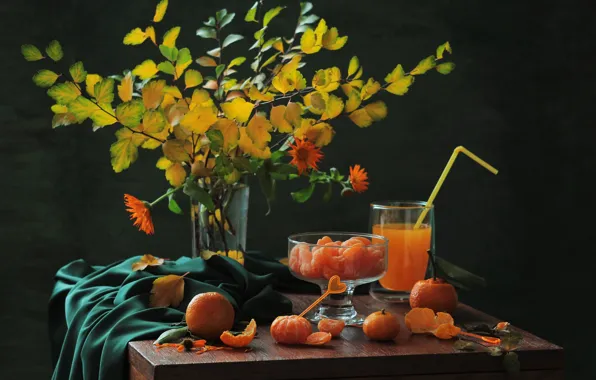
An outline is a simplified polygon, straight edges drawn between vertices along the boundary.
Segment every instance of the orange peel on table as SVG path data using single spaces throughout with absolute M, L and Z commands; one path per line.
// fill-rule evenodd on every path
M 256 323 L 254 319 L 252 319 L 243 332 L 240 334 L 235 335 L 230 332 L 232 331 L 225 331 L 221 334 L 220 339 L 223 343 L 230 347 L 239 348 L 248 346 L 252 341 L 256 335 L 257 327 Z
M 307 338 L 305 344 L 315 346 L 323 345 L 331 341 L 332 337 L 332 334 L 327 332 L 317 332 L 310 334 Z
M 427 333 L 431 333 L 440 339 L 450 339 L 460 334 L 461 330 L 460 328 L 454 325 L 454 320 L 450 314 L 442 312 L 435 314 L 433 310 L 428 308 L 414 308 L 406 314 L 405 319 L 406 326 L 413 334 Z
M 197 349 L 203 349 L 206 344 L 206 340 L 199 340 L 185 339 L 180 343 L 168 343 L 156 344 L 156 348 L 159 349 L 166 347 L 171 347 L 176 348 L 178 352 L 189 351 L 194 351 Z

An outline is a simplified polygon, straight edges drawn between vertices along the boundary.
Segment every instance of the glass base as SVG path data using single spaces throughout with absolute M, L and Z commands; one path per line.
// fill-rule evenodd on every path
M 391 290 L 384 288 L 378 281 L 371 284 L 369 291 L 370 296 L 376 300 L 387 303 L 409 303 L 410 292 L 404 291 L 397 291 Z
M 329 295 L 321 302 L 319 307 L 310 312 L 305 315 L 305 318 L 314 323 L 318 323 L 322 319 L 330 319 L 343 320 L 346 325 L 361 325 L 364 321 L 365 317 L 356 311 L 351 301 L 355 286 L 348 285 L 346 292 L 339 294 L 333 294 Z M 323 293 L 327 290 L 324 284 L 321 288 Z

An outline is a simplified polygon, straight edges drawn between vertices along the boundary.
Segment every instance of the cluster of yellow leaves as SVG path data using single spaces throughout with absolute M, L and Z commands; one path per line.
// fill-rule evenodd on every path
M 339 33 L 336 27 L 329 29 L 325 20 L 321 19 L 315 29 L 309 28 L 302 35 L 300 42 L 302 52 L 309 54 L 313 54 L 319 52 L 323 48 L 330 50 L 337 50 L 342 48 L 346 43 L 348 39 L 348 36 L 339 37 Z
M 244 265 L 244 261 L 245 262 L 243 253 L 240 251 L 235 250 L 231 250 L 227 251 L 227 255 L 225 251 L 219 251 L 215 252 L 207 250 L 203 250 L 205 251 L 201 251 L 200 255 L 203 259 L 208 260 L 212 257 L 215 256 L 225 256 L 230 258 L 236 261 L 242 265 Z

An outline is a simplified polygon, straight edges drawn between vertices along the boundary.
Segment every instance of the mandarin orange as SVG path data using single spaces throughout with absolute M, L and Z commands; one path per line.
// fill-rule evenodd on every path
M 286 344 L 302 344 L 306 342 L 307 338 L 312 332 L 312 327 L 309 321 L 302 317 L 295 315 L 288 316 L 280 316 L 275 319 L 271 325 L 270 330 L 271 335 L 276 342 Z
M 453 286 L 442 279 L 437 278 L 437 279 L 430 278 L 416 282 L 411 291 L 409 300 L 411 308 L 429 308 L 436 312 L 445 312 L 450 313 L 454 311 L 457 306 L 458 300 L 457 292 Z
M 235 316 L 235 312 L 233 307 L 226 297 L 219 293 L 215 292 L 207 292 L 196 295 L 190 302 L 187 308 L 185 318 L 189 331 L 194 335 L 206 339 L 217 339 L 225 330 L 230 330 L 233 326 Z

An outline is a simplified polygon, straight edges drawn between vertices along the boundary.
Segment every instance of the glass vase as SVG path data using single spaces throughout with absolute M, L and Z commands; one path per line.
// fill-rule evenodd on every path
M 192 257 L 199 257 L 202 251 L 222 252 L 237 251 L 244 253 L 246 249 L 246 243 L 249 197 L 249 187 L 244 179 L 233 185 L 218 186 L 217 191 L 209 190 L 215 206 L 213 211 L 208 210 L 205 206 L 193 200 L 191 202 L 192 246 Z

